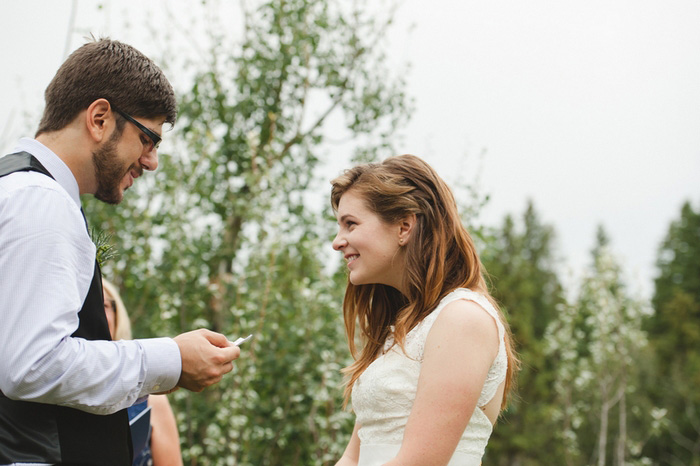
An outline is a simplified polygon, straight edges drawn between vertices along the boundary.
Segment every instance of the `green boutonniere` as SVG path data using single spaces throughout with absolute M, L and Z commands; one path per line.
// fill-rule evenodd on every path
M 112 235 L 103 231 L 92 228 L 90 230 L 90 235 L 93 242 L 96 246 L 96 258 L 101 269 L 105 263 L 115 258 L 118 254 L 111 242 Z

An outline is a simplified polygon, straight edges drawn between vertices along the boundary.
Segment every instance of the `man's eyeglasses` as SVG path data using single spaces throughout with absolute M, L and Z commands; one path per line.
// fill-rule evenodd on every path
M 113 106 L 111 108 L 127 120 L 134 124 L 138 128 L 152 141 L 152 147 L 149 148 L 148 152 L 154 149 L 157 149 L 160 143 L 162 138 L 157 134 L 142 124 L 126 113 Z

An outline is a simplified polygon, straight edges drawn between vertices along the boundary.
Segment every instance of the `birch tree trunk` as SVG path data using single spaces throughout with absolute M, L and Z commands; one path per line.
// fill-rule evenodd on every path
M 615 464 L 619 466 L 624 466 L 625 462 L 625 451 L 627 431 L 626 418 L 626 392 L 623 390 L 619 403 L 619 424 L 618 429 L 619 429 L 616 452 Z M 625 387 L 626 382 L 623 375 L 623 382 L 622 386 Z
M 606 386 L 602 385 L 601 388 L 601 399 L 602 397 L 600 416 L 600 430 L 598 440 L 598 459 L 597 466 L 605 466 L 606 460 L 607 439 L 608 427 L 608 418 L 610 406 L 607 394 L 608 390 Z

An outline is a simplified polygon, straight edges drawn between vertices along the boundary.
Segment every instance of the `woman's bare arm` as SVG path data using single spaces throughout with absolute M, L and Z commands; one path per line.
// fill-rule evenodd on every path
M 435 321 L 426 341 L 424 356 L 415 402 L 408 420 L 401 448 L 396 458 L 386 465 L 417 466 L 445 465 L 449 462 L 476 406 L 490 367 L 498 352 L 498 330 L 493 317 L 473 301 L 457 300 L 447 305 Z

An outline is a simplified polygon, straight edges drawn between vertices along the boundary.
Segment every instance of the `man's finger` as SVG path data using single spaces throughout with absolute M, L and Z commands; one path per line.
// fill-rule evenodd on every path
M 228 339 L 225 335 L 211 331 L 207 331 L 204 335 L 210 343 L 211 343 L 215 346 L 222 348 L 226 348 L 229 347 L 230 343 Z

